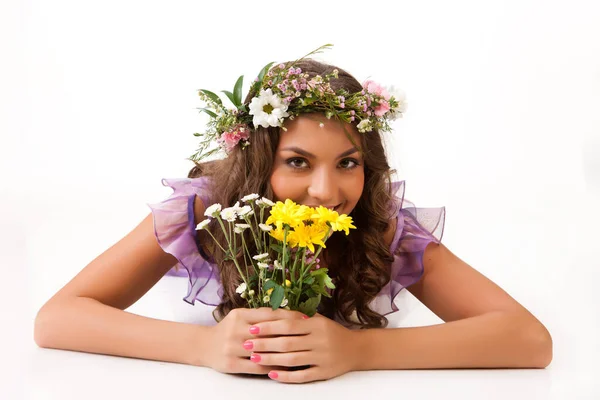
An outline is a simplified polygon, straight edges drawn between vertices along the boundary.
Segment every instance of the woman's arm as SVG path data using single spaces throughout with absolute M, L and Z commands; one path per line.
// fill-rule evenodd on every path
M 356 332 L 358 346 L 361 357 L 356 363 L 356 370 L 401 369 L 479 368 L 544 368 L 551 363 L 552 355 L 552 341 L 546 330 L 531 323 L 530 319 L 521 314 L 505 312 L 492 312 L 481 315 L 437 325 L 423 327 L 361 330 Z
M 39 346 L 53 348 L 177 362 L 198 364 L 199 360 L 189 360 L 189 342 L 194 340 L 201 344 L 206 341 L 201 338 L 206 336 L 209 328 L 148 318 L 123 311 L 150 290 L 167 271 L 177 263 L 177 259 L 161 249 L 154 235 L 153 215 L 149 214 L 134 230 L 95 259 L 48 301 L 39 311 L 34 325 L 34 339 Z M 195 201 L 196 215 L 202 215 L 204 208 L 201 201 Z
M 189 360 L 190 354 L 185 351 L 191 341 L 196 341 L 201 346 L 210 329 L 206 327 L 157 320 L 122 311 L 135 302 L 152 287 L 177 261 L 175 257 L 164 252 L 159 246 L 154 233 L 153 219 L 150 213 L 134 230 L 95 259 L 41 308 L 35 320 L 34 339 L 39 346 L 80 351 L 186 363 L 202 364 L 202 360 Z M 199 199 L 195 203 L 195 216 L 203 216 L 204 207 Z
M 66 297 L 48 302 L 40 311 L 35 322 L 35 341 L 41 347 L 52 348 L 164 361 L 205 366 L 206 364 L 201 357 L 208 352 L 202 347 L 210 344 L 210 327 L 158 320 L 140 316 L 105 305 L 94 299 L 85 297 Z M 189 351 L 192 347 L 196 351 Z
M 376 329 L 356 332 L 363 357 L 358 369 L 380 369 L 520 367 L 545 368 L 552 361 L 552 338 L 542 323 L 498 286 L 457 257 L 444 246 L 433 243 L 426 248 L 424 256 L 424 273 L 420 280 L 408 288 L 411 293 L 446 323 L 438 325 L 422 327 L 389 329 Z

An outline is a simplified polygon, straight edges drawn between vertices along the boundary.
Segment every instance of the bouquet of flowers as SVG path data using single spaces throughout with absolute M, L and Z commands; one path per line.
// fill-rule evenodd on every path
M 281 307 L 290 310 L 297 310 L 312 317 L 316 312 L 322 296 L 331 297 L 330 292 L 335 286 L 327 273 L 328 268 L 320 268 L 318 256 L 331 234 L 336 231 L 344 231 L 347 236 L 350 229 L 356 229 L 352 224 L 352 218 L 322 206 L 315 208 L 296 204 L 290 199 L 274 203 L 268 199 L 251 193 L 240 200 L 246 205 L 241 206 L 239 201 L 232 207 L 222 209 L 220 203 L 213 204 L 204 211 L 207 218 L 198 224 L 197 229 L 205 229 L 224 253 L 226 260 L 231 260 L 235 265 L 243 281 L 235 291 L 246 300 L 251 308 L 270 306 L 275 310 Z M 223 232 L 227 243 L 219 243 L 206 227 L 215 219 Z M 250 230 L 258 254 L 252 254 L 247 245 L 244 232 Z M 269 215 L 265 223 L 260 223 L 268 210 Z

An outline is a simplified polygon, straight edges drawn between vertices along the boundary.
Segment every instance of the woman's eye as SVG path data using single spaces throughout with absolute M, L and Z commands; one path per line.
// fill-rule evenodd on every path
M 295 168 L 303 168 L 303 165 L 301 165 L 306 163 L 307 162 L 303 159 L 299 158 L 294 158 L 287 160 L 287 164 L 290 165 Z
M 360 165 L 357 160 L 351 159 L 343 159 L 340 164 L 344 165 L 343 168 L 346 169 L 352 169 Z M 352 163 L 349 165 L 348 167 L 348 163 Z

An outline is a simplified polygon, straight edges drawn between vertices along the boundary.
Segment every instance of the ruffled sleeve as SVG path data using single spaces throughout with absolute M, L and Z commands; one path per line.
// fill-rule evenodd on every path
M 223 293 L 218 270 L 216 265 L 206 260 L 200 253 L 196 244 L 196 234 L 194 216 L 194 199 L 198 195 L 205 205 L 210 204 L 208 179 L 204 177 L 198 178 L 162 179 L 162 185 L 172 187 L 173 192 L 168 198 L 161 202 L 148 205 L 152 211 L 155 235 L 160 246 L 165 252 L 171 254 L 177 259 L 178 263 L 173 269 L 169 271 L 168 275 L 178 275 L 185 274 L 188 278 L 188 292 L 183 300 L 193 305 L 196 299 L 206 305 L 216 306 L 220 303 Z
M 390 281 L 375 298 L 370 305 L 371 309 L 383 315 L 399 311 L 393 301 L 401 290 L 408 287 L 420 279 L 424 271 L 423 260 L 424 251 L 431 242 L 440 243 L 443 235 L 445 216 L 445 207 L 433 208 L 417 208 L 410 202 L 404 199 L 405 181 L 392 183 L 395 199 L 391 212 L 392 217 L 396 219 L 396 232 L 389 249 L 394 258 L 391 267 L 391 277 Z

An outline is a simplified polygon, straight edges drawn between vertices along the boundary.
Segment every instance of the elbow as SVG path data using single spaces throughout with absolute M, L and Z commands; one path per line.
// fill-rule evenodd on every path
M 52 347 L 52 330 L 53 323 L 56 319 L 51 304 L 47 303 L 38 311 L 34 323 L 34 330 L 33 334 L 34 342 L 40 347 L 44 348 L 48 348 Z
M 532 343 L 531 347 L 534 351 L 532 353 L 532 368 L 541 368 L 543 369 L 549 366 L 553 358 L 553 341 L 551 335 L 544 325 L 537 320 L 533 327 L 529 329 L 530 335 L 530 339 Z

